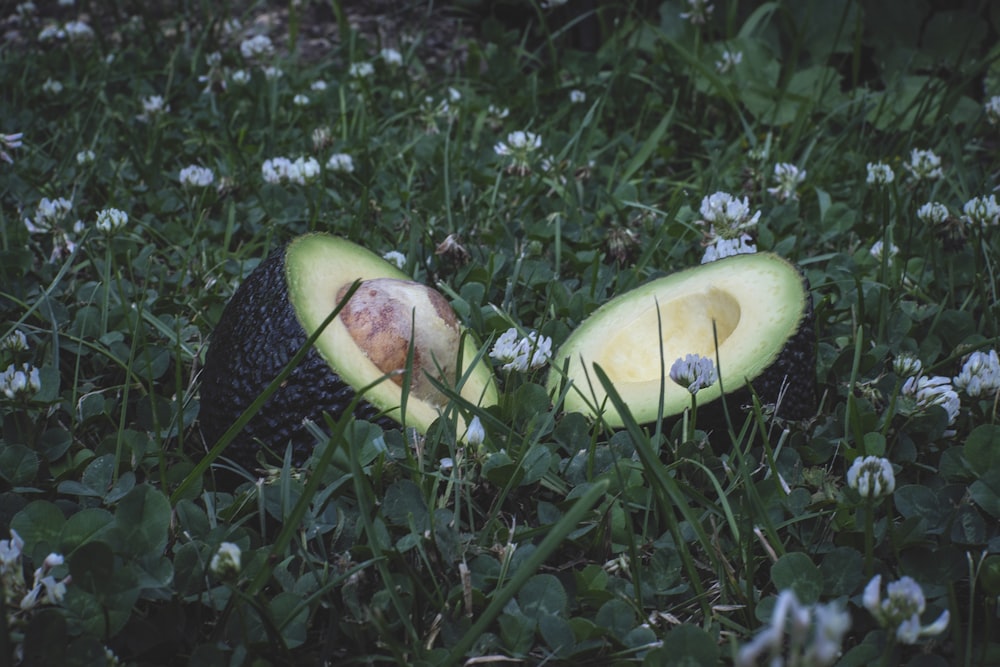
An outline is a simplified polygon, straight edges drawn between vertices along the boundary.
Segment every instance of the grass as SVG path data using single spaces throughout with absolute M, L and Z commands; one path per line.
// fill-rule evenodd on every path
M 1000 663 L 1000 647 L 992 636 L 1000 590 L 1000 462 L 996 183 L 998 14 L 987 2 L 935 13 L 899 2 L 716 3 L 705 24 L 680 17 L 693 6 L 676 1 L 587 12 L 524 2 L 515 22 L 499 20 L 505 6 L 481 4 L 467 58 L 454 70 L 429 66 L 424 33 L 384 44 L 340 21 L 336 44 L 317 58 L 301 54 L 310 20 L 346 10 L 335 1 L 307 3 L 269 33 L 275 48 L 240 53 L 265 3 L 172 3 L 162 13 L 128 3 L 28 10 L 5 20 L 11 38 L 0 50 L 0 150 L 0 369 L 0 581 L 4 589 L 0 652 L 22 664 L 567 664 L 788 664 L 979 665 Z M 423 436 L 342 414 L 315 415 L 313 457 L 273 459 L 265 473 L 227 460 L 226 440 L 206 442 L 198 426 L 200 373 L 215 325 L 231 295 L 270 250 L 312 230 L 339 234 L 379 254 L 401 252 L 404 272 L 444 294 L 495 366 L 501 401 L 487 410 L 460 401 Z M 553 352 L 599 305 L 653 279 L 700 263 L 708 240 L 702 201 L 718 191 L 746 201 L 750 244 L 796 262 L 809 282 L 815 311 L 817 405 L 806 420 L 777 419 L 766 395 L 640 423 L 602 368 L 588 378 L 624 416 L 622 429 L 562 408 L 568 387 L 547 379 L 561 368 L 502 370 L 489 346 L 510 327 L 551 338 Z M 315 159 L 316 173 L 267 180 L 262 165 L 277 157 Z M 474 453 L 454 438 L 454 412 L 480 417 L 484 444 Z M 209 186 L 182 183 L 181 171 L 194 164 L 213 171 Z M 572 48 L 588 25 L 602 35 L 593 52 Z M 882 163 L 893 181 L 871 183 L 868 166 Z M 122 227 L 101 227 L 112 207 L 128 216 Z

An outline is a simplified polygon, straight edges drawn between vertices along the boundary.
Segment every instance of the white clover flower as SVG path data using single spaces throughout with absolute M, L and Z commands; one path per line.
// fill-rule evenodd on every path
M 695 354 L 687 354 L 686 356 L 676 359 L 670 368 L 669 375 L 672 381 L 688 390 L 692 394 L 696 394 L 699 390 L 709 387 L 717 381 L 717 375 L 714 363 L 711 358 L 705 357 Z
M 374 75 L 375 71 L 373 66 L 370 62 L 364 61 L 352 63 L 349 68 L 349 75 L 355 79 L 365 79 Z
M 689 11 L 681 13 L 680 17 L 685 20 L 689 20 L 694 25 L 704 24 L 714 11 L 714 5 L 709 3 L 708 0 L 687 0 Z
M 774 172 L 775 179 L 778 184 L 776 187 L 768 188 L 768 192 L 773 195 L 780 201 L 784 201 L 788 199 L 799 199 L 796 191 L 798 184 L 805 180 L 807 172 L 790 163 L 779 163 L 775 165 Z
M 912 149 L 911 154 L 910 161 L 904 164 L 904 168 L 909 171 L 912 177 L 917 181 L 926 180 L 935 180 L 943 177 L 943 171 L 941 167 L 941 158 L 931 150 Z
M 331 171 L 345 173 L 353 173 L 355 169 L 352 156 L 345 153 L 336 153 L 331 155 L 326 164 L 326 168 Z
M 388 251 L 382 256 L 385 260 L 394 265 L 401 270 L 406 266 L 406 258 L 404 254 L 398 251 Z
M 987 120 L 992 126 L 1000 125 L 1000 96 L 993 96 L 985 103 L 984 108 Z
M 888 459 L 874 456 L 859 457 L 858 456 L 854 461 L 847 473 L 847 484 L 865 498 L 876 499 L 893 494 L 895 482 L 892 466 Z
M 949 378 L 941 376 L 917 376 L 908 378 L 901 389 L 903 394 L 914 398 L 918 408 L 925 409 L 933 405 L 939 405 L 946 410 L 950 425 L 954 422 L 960 410 L 960 400 L 953 388 Z
M 231 36 L 241 31 L 242 29 L 242 23 L 238 18 L 232 17 L 224 20 L 221 25 L 223 34 L 227 36 Z
M 72 207 L 72 202 L 62 197 L 51 199 L 43 197 L 37 207 L 34 219 L 24 219 L 25 225 L 29 233 L 47 233 L 58 227 L 70 211 Z
M 10 134 L 0 134 L 0 160 L 13 165 L 13 158 L 8 154 L 7 150 L 22 147 L 22 141 L 23 133 L 14 133 Z
M 245 85 L 250 81 L 251 77 L 250 73 L 246 70 L 242 69 L 239 69 L 234 71 L 231 75 L 231 80 L 235 83 L 239 85 Z
M 527 336 L 520 338 L 516 328 L 511 328 L 498 338 L 490 352 L 491 357 L 503 362 L 503 370 L 514 370 L 523 372 L 535 368 L 539 368 L 545 365 L 551 357 L 551 338 L 538 335 L 535 331 L 529 332 Z
M 243 58 L 248 60 L 256 58 L 261 58 L 273 56 L 274 51 L 274 46 L 272 41 L 268 36 L 260 34 L 243 40 L 240 45 L 240 51 Z
M 936 202 L 926 202 L 917 210 L 917 216 L 924 224 L 931 225 L 938 225 L 946 221 L 950 214 L 948 208 L 943 204 Z
M 73 42 L 82 42 L 91 40 L 94 36 L 94 32 L 88 24 L 82 21 L 69 21 L 64 25 L 63 30 L 66 36 Z
M 61 40 L 66 37 L 66 32 L 61 26 L 55 25 L 48 25 L 39 32 L 38 41 L 43 43 Z
M 264 180 L 268 183 L 276 184 L 288 180 L 291 165 L 291 161 L 283 156 L 265 160 L 262 166 L 262 173 Z
M 293 105 L 302 107 L 310 105 L 310 99 L 307 95 L 299 93 L 301 94 L 296 94 L 293 98 Z
M 40 389 L 41 385 L 39 369 L 25 362 L 19 367 L 12 364 L 0 375 L 0 389 L 7 398 L 12 399 L 27 398 L 37 393 Z
M 578 89 L 574 89 L 569 91 L 569 101 L 574 104 L 578 104 L 586 102 L 586 93 L 583 91 Z
M 159 95 L 153 95 L 140 100 L 143 110 L 142 114 L 136 116 L 140 121 L 147 122 L 159 115 L 170 111 L 170 106 L 166 104 L 163 97 Z
M 108 208 L 99 212 L 97 216 L 96 228 L 100 231 L 107 233 L 114 232 L 127 224 L 129 219 L 128 214 L 116 208 Z
M 314 150 L 318 151 L 330 145 L 333 141 L 332 133 L 328 126 L 321 126 L 314 129 L 311 136 Z
M 505 107 L 500 107 L 491 103 L 487 108 L 487 112 L 489 116 L 496 120 L 503 120 L 509 116 L 509 108 Z
M 461 92 L 457 89 L 453 87 L 447 87 L 447 95 L 449 102 L 455 103 L 461 100 L 462 96 Z
M 761 215 L 759 211 L 751 216 L 748 199 L 745 197 L 741 200 L 728 193 L 719 191 L 703 198 L 699 209 L 702 216 L 702 224 L 710 224 L 710 234 L 727 239 L 738 238 L 740 230 L 746 229 L 756 225 Z
M 739 51 L 736 52 L 724 49 L 719 60 L 715 62 L 716 71 L 720 74 L 725 74 L 733 69 L 742 62 L 743 53 Z
M 475 447 L 482 445 L 485 439 L 485 431 L 478 416 L 474 416 L 470 421 L 466 430 L 464 441 L 469 445 Z
M 327 90 L 328 86 L 327 82 L 323 80 L 317 80 L 311 83 L 310 88 L 314 92 L 321 92 Z
M 866 183 L 870 185 L 882 186 L 890 184 L 894 181 L 895 175 L 892 169 L 888 164 L 882 162 L 870 163 L 866 164 L 867 176 Z
M 969 224 L 977 224 L 982 226 L 991 225 L 996 225 L 1000 219 L 1000 205 L 997 204 L 995 195 L 989 195 L 989 197 L 984 196 L 972 198 L 963 206 L 964 218 Z
M 490 353 L 490 357 L 504 362 L 511 362 L 517 354 L 517 349 L 519 338 L 519 333 L 516 328 L 510 328 L 498 337 L 493 346 Z
M 769 625 L 750 642 L 740 648 L 735 664 L 738 667 L 755 667 L 765 655 L 771 659 L 763 664 L 771 665 L 809 665 L 813 667 L 822 667 L 833 664 L 841 653 L 843 639 L 851 624 L 850 615 L 840 606 L 835 603 L 807 606 L 801 604 L 791 588 L 780 592 L 774 607 Z
M 740 254 L 755 254 L 757 250 L 752 238 L 749 234 L 743 233 L 737 238 L 726 239 L 728 238 L 717 237 L 706 246 L 702 257 L 700 263 L 703 264 L 715 261 L 727 257 Z
M 953 378 L 954 386 L 972 397 L 992 397 L 1000 390 L 1000 359 L 996 350 L 990 350 L 989 352 L 977 351 L 971 353 L 966 359 L 958 376 Z
M 499 142 L 495 145 L 494 150 L 498 155 L 513 155 L 519 152 L 531 152 L 541 147 L 541 138 L 535 133 L 524 131 L 515 131 L 507 134 L 507 143 Z
M 29 348 L 26 335 L 21 331 L 15 329 L 12 333 L 0 340 L 0 350 L 5 350 L 15 352 L 27 351 Z
M 262 70 L 266 79 L 270 81 L 279 79 L 283 77 L 284 73 L 282 69 L 278 67 L 274 66 L 265 66 Z
M 11 538 L 8 540 L 0 540 L 0 574 L 4 574 L 19 567 L 24 543 L 16 531 L 12 529 L 10 530 Z
M 290 166 L 288 179 L 300 185 L 304 185 L 315 180 L 320 174 L 320 166 L 318 161 L 312 157 L 298 157 Z
M 446 472 L 454 468 L 454 460 L 450 457 L 445 457 L 440 459 L 439 464 L 439 468 L 442 472 Z
M 948 610 L 944 611 L 931 625 L 921 626 L 920 617 L 926 607 L 925 597 L 920 584 L 907 575 L 887 586 L 887 598 L 883 600 L 881 596 L 881 575 L 876 575 L 867 585 L 863 594 L 863 604 L 881 625 L 894 635 L 897 641 L 907 644 L 915 644 L 920 637 L 940 634 L 947 628 L 950 618 Z
M 210 562 L 210 569 L 217 577 L 223 578 L 235 577 L 240 572 L 241 566 L 241 549 L 236 543 L 222 542 Z
M 501 141 L 495 144 L 494 151 L 498 156 L 507 156 L 511 158 L 509 168 L 522 175 L 527 174 L 530 170 L 531 154 L 542 146 L 541 136 L 531 132 L 518 130 L 507 134 L 506 142 Z
M 80 151 L 76 154 L 76 161 L 78 165 L 84 165 L 89 164 L 95 161 L 96 157 L 95 152 L 89 149 L 84 150 Z
M 62 92 L 64 88 L 63 84 L 59 81 L 48 77 L 42 85 L 43 92 L 50 95 L 56 95 Z
M 207 66 L 210 68 L 214 68 L 219 66 L 222 62 L 222 55 L 219 51 L 216 51 L 206 54 L 205 58 Z
M 195 165 L 190 165 L 180 170 L 179 175 L 180 182 L 183 186 L 196 187 L 206 187 L 212 184 L 214 180 L 214 174 L 212 170 L 208 168 Z
M 874 242 L 869 251 L 870 255 L 877 260 L 881 260 L 885 249 L 883 241 L 881 239 Z M 891 259 L 897 255 L 900 249 L 894 244 L 890 243 L 888 250 L 888 258 Z
M 397 67 L 403 65 L 403 59 L 402 55 L 398 50 L 391 48 L 382 48 L 379 54 L 379 58 L 387 65 L 391 67 Z
M 922 369 L 922 363 L 919 358 L 913 355 L 905 353 L 901 353 L 893 360 L 893 370 L 899 378 L 906 378 L 919 375 Z
M 30 0 L 16 4 L 15 10 L 16 14 L 22 18 L 34 15 L 37 11 L 37 6 Z
M 52 551 L 44 560 L 42 566 L 34 571 L 34 586 L 22 600 L 20 605 L 22 609 L 32 609 L 38 602 L 39 595 L 44 591 L 44 601 L 49 604 L 56 605 L 61 603 L 66 593 L 66 583 L 68 577 L 62 581 L 58 581 L 48 573 L 54 568 L 63 564 L 65 560 L 61 554 Z

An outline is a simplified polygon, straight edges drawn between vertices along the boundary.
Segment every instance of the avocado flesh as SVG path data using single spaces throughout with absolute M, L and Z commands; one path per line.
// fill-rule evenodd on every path
M 745 387 L 747 380 L 763 382 L 768 395 L 761 397 L 773 402 L 786 378 L 795 388 L 783 416 L 799 418 L 808 412 L 814 400 L 815 367 L 809 294 L 797 269 L 778 256 L 762 253 L 735 256 L 657 279 L 605 304 L 584 321 L 561 346 L 552 367 L 559 370 L 568 362 L 568 379 L 573 383 L 565 399 L 565 410 L 595 415 L 600 410 L 608 426 L 621 427 L 622 417 L 606 399 L 606 394 L 592 368 L 595 363 L 602 368 L 635 419 L 641 423 L 656 420 L 660 404 L 662 378 L 662 415 L 678 414 L 691 405 L 690 392 L 669 379 L 669 369 L 676 359 L 692 353 L 716 360 L 716 339 L 721 383 L 728 393 Z M 698 392 L 699 406 L 721 396 L 719 382 Z M 550 389 L 554 391 L 562 381 L 559 372 L 550 375 Z
M 442 296 L 426 297 L 432 290 L 409 280 L 408 276 L 373 253 L 341 238 L 311 233 L 274 252 L 250 274 L 227 305 L 212 336 L 202 376 L 200 422 L 207 447 L 211 447 L 278 374 L 339 303 L 355 281 L 383 281 L 387 279 L 404 285 L 403 292 L 416 292 L 417 309 L 410 308 L 411 298 L 390 289 L 402 302 L 396 312 L 423 331 L 414 347 L 425 352 L 426 364 L 409 363 L 416 388 L 408 397 L 405 413 L 401 410 L 402 388 L 395 367 L 389 377 L 368 357 L 373 351 L 357 343 L 339 315 L 330 323 L 280 388 L 263 405 L 224 453 L 246 467 L 255 467 L 259 440 L 280 455 L 289 441 L 293 448 L 293 462 L 299 466 L 311 453 L 316 440 L 303 425 L 304 418 L 322 425 L 324 412 L 340 417 L 361 388 L 368 387 L 354 415 L 390 427 L 403 424 L 424 433 L 442 412 L 447 402 L 427 378 L 428 373 L 450 388 L 461 382 L 460 395 L 471 403 L 486 406 L 497 402 L 493 371 L 483 359 L 473 367 L 478 345 L 456 322 L 443 345 L 452 347 L 450 356 L 441 347 L 439 322 L 441 302 L 453 318 L 454 314 Z M 439 341 L 426 351 L 418 342 L 428 338 Z M 420 304 L 421 298 L 436 304 L 430 313 Z M 458 417 L 458 433 L 465 433 L 464 422 Z M 458 371 L 459 345 L 463 367 Z M 436 361 L 451 357 L 450 365 Z M 409 338 L 401 342 L 409 349 Z

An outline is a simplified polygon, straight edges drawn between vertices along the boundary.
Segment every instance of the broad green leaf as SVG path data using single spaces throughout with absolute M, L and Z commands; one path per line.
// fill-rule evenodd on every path
M 38 455 L 26 446 L 19 444 L 12 444 L 1 447 L 0 452 L 0 476 L 12 486 L 21 486 L 29 484 L 33 481 L 38 471 L 39 465 Z
M 530 578 L 518 594 L 517 599 L 523 614 L 527 617 L 537 619 L 542 616 L 551 614 L 560 615 L 564 613 L 567 602 L 567 596 L 561 581 L 552 574 L 537 574 Z
M 127 554 L 138 556 L 157 555 L 162 553 L 166 545 L 171 513 L 169 501 L 160 491 L 145 484 L 136 487 L 121 500 L 115 515 L 116 525 L 124 539 L 123 548 Z
M 804 604 L 813 604 L 817 602 L 823 589 L 823 576 L 820 570 L 805 553 L 798 552 L 789 552 L 771 566 L 771 578 L 776 587 L 781 591 L 789 589 L 793 590 L 800 602 Z
M 851 595 L 864 581 L 863 566 L 863 558 L 860 552 L 850 547 L 837 547 L 825 555 L 820 564 L 820 571 L 823 576 L 823 596 L 836 597 Z
M 404 479 L 396 482 L 389 486 L 382 501 L 381 511 L 388 524 L 400 526 L 409 526 L 411 515 L 417 529 L 421 533 L 429 528 L 429 520 L 427 507 L 419 487 L 412 480 Z
M 665 661 L 661 664 L 665 667 L 713 667 L 718 664 L 720 653 L 717 639 L 712 636 L 700 627 L 690 624 L 684 624 L 671 629 L 663 639 L 662 655 Z
M 59 536 L 65 521 L 62 511 L 54 504 L 48 501 L 34 501 L 15 515 L 11 522 L 11 529 L 17 532 L 25 544 L 25 553 L 35 559 L 39 558 L 44 559 L 47 554 L 58 549 L 59 541 Z
M 114 519 L 111 513 L 101 508 L 86 508 L 68 517 L 62 528 L 59 540 L 61 552 L 68 555 L 74 550 L 90 541 L 99 537 L 113 524 Z
M 1000 470 L 991 470 L 985 474 L 978 480 L 972 483 L 969 488 L 969 493 L 972 501 L 982 509 L 995 518 L 1000 518 Z
M 963 449 L 965 457 L 973 470 L 980 474 L 996 469 L 1000 471 L 1000 426 L 991 424 L 984 424 L 975 428 L 966 439 Z

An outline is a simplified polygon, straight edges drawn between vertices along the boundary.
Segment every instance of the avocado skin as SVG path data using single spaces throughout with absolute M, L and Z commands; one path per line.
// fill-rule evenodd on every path
M 816 373 L 817 358 L 816 347 L 815 318 L 809 282 L 803 277 L 806 301 L 799 327 L 787 341 L 775 361 L 750 383 L 763 405 L 777 404 L 775 416 L 787 420 L 803 420 L 815 416 L 818 407 Z M 731 410 L 738 410 L 752 403 L 752 396 L 745 386 L 738 388 L 726 386 L 726 406 Z M 722 400 L 716 399 L 703 410 L 699 407 L 699 421 L 704 418 L 707 424 L 725 424 Z M 787 385 L 779 403 L 778 401 L 783 385 Z
M 201 398 L 199 418 L 206 449 L 210 449 L 251 403 L 258 397 L 305 343 L 307 336 L 297 319 L 288 295 L 285 271 L 285 251 L 283 247 L 273 251 L 244 281 L 225 308 L 211 338 L 201 379 Z M 356 391 L 335 374 L 313 346 L 278 390 L 270 397 L 222 454 L 251 471 L 258 466 L 257 454 L 265 445 L 272 451 L 271 462 L 279 464 L 287 444 L 292 443 L 292 465 L 302 465 L 312 452 L 316 438 L 302 425 L 305 418 L 323 425 L 323 412 L 339 417 L 354 398 Z M 368 402 L 361 401 L 354 414 L 359 418 L 395 426 Z
M 794 335 L 789 339 L 776 360 L 752 385 L 763 403 L 777 403 L 783 384 L 787 383 L 784 394 L 777 406 L 776 416 L 790 420 L 808 419 L 816 414 L 817 404 L 816 367 L 817 363 L 816 350 L 815 319 L 811 294 L 808 283 L 806 283 L 806 306 L 800 326 Z

